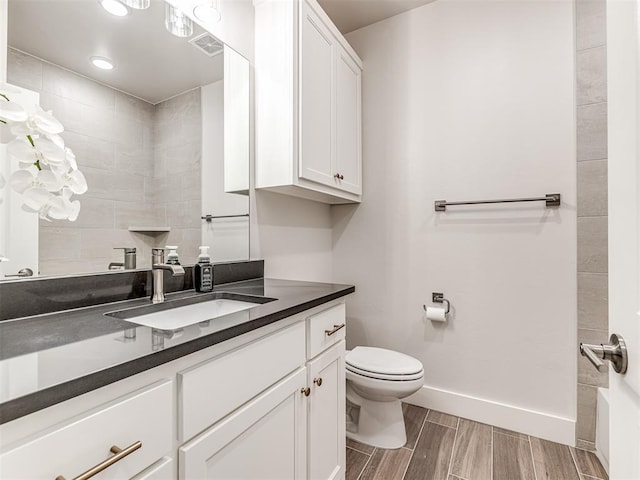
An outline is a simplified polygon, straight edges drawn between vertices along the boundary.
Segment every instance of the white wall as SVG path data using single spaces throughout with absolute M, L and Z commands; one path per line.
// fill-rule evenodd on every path
M 329 205 L 271 192 L 256 190 L 252 196 L 253 207 L 251 213 L 252 228 L 251 233 L 251 258 L 265 259 L 265 277 L 301 280 L 332 282 L 332 223 Z
M 364 61 L 363 90 L 363 203 L 359 206 L 333 206 L 333 281 L 356 284 L 356 293 L 348 302 L 348 343 L 393 348 L 419 358 L 425 365 L 425 388 L 412 401 L 470 418 L 567 443 L 574 443 L 576 356 L 576 228 L 573 19 L 571 1 L 470 2 L 441 0 L 348 34 L 349 41 Z M 450 208 L 446 213 L 434 213 L 434 199 L 458 200 L 536 196 L 558 192 L 564 196 L 561 209 L 547 209 L 541 204 Z M 454 308 L 447 326 L 424 320 L 422 304 L 430 304 L 431 292 L 444 292 Z

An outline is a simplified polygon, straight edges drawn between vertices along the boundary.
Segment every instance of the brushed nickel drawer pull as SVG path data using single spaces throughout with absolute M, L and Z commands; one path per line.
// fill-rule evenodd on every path
M 328 336 L 330 336 L 334 334 L 341 329 L 345 327 L 345 325 L 344 323 L 339 325 L 334 325 L 334 328 L 331 330 L 325 330 L 325 334 Z
M 322 385 L 323 381 L 321 377 L 317 377 L 319 378 L 314 378 L 313 383 L 317 385 L 319 388 Z
M 124 449 L 121 449 L 115 445 L 110 448 L 110 451 L 115 454 L 115 455 L 107 459 L 78 476 L 72 480 L 86 480 L 94 476 L 125 457 L 142 447 L 141 441 L 138 441 Z M 55 480 L 67 480 L 62 476 L 57 476 Z

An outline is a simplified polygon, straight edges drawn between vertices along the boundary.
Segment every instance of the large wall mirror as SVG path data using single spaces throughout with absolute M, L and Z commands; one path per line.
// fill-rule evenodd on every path
M 107 12 L 98 0 L 9 0 L 7 82 L 20 88 L 16 97 L 27 103 L 34 99 L 64 125 L 62 136 L 66 146 L 71 148 L 88 184 L 88 192 L 76 197 L 82 205 L 77 220 L 44 220 L 20 210 L 20 197 L 5 184 L 1 211 L 0 280 L 29 267 L 37 275 L 79 274 L 122 268 L 125 253 L 117 248 L 136 248 L 136 268 L 150 268 L 150 248 L 177 245 L 182 264 L 195 263 L 199 245 L 210 245 L 212 261 L 244 260 L 249 258 L 249 67 L 248 61 L 193 22 L 192 33 L 182 38 L 168 31 L 169 12 L 164 1 L 151 0 L 147 9 L 126 8 L 127 14 L 121 17 Z M 102 70 L 91 63 L 95 57 L 111 59 L 114 68 Z

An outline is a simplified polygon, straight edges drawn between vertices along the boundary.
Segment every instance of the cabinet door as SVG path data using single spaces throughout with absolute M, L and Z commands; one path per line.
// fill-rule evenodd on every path
M 308 478 L 312 480 L 342 479 L 345 475 L 345 369 L 344 362 L 345 342 L 341 341 L 333 347 L 317 357 L 308 363 L 309 384 L 312 390 L 309 400 L 308 427 Z
M 306 179 L 333 186 L 335 185 L 332 169 L 332 126 L 334 94 L 333 83 L 334 53 L 334 40 L 330 32 L 316 13 L 303 1 L 301 3 L 302 13 L 300 67 L 300 153 L 299 176 Z
M 306 429 L 306 398 L 301 391 L 306 385 L 306 369 L 303 367 L 212 427 L 179 449 L 179 479 L 301 479 L 305 478 L 306 465 L 305 461 Z
M 341 46 L 338 46 L 336 64 L 336 113 L 335 117 L 336 153 L 335 157 L 336 163 L 334 170 L 339 175 L 338 188 L 352 193 L 361 194 L 361 69 Z

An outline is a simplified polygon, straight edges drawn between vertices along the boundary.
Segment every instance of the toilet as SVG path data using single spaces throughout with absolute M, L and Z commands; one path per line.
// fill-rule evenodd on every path
M 345 362 L 346 366 L 347 416 L 347 437 L 365 444 L 387 449 L 401 448 L 406 442 L 406 433 L 400 400 L 418 391 L 423 385 L 424 372 L 422 363 L 413 357 L 394 351 L 380 348 L 359 346 L 346 353 Z

